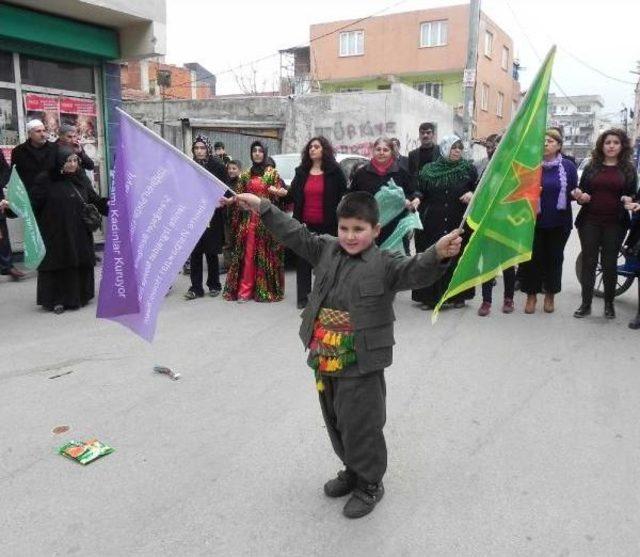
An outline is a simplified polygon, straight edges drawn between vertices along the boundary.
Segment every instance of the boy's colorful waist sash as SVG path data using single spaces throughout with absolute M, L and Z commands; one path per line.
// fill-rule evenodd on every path
M 308 359 L 308 364 L 315 372 L 317 387 L 320 392 L 325 388 L 320 374 L 340 373 L 345 367 L 356 363 L 357 359 L 354 344 L 354 334 L 350 319 L 349 312 L 327 308 L 321 308 L 315 321 L 313 334 L 309 346 L 310 351 Z

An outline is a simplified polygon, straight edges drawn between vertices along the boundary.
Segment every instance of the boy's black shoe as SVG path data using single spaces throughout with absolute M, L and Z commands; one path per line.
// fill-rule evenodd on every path
M 628 325 L 630 329 L 634 329 L 635 330 L 640 329 L 640 311 L 632 321 L 630 321 Z
M 351 497 L 344 506 L 343 513 L 347 518 L 360 518 L 370 513 L 382 498 L 384 494 L 384 487 L 381 481 L 379 484 L 367 484 L 361 485 L 354 490 Z
M 337 477 L 325 483 L 324 487 L 324 491 L 327 496 L 334 498 L 342 497 L 352 492 L 355 488 L 357 484 L 357 475 L 349 469 L 338 472 Z

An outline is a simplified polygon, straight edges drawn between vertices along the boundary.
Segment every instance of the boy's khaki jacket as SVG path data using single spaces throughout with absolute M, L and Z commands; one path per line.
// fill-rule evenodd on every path
M 361 263 L 346 281 L 339 283 L 338 287 L 347 290 L 349 302 L 348 310 L 354 330 L 354 341 L 359 371 L 363 374 L 384 369 L 392 364 L 392 348 L 395 343 L 393 328 L 395 317 L 392 304 L 397 291 L 423 288 L 435 282 L 445 271 L 449 264 L 439 262 L 434 245 L 422 253 L 412 257 L 380 250 L 375 244 L 359 255 Z M 305 226 L 276 208 L 267 200 L 262 200 L 260 211 L 264 223 L 277 239 L 307 261 L 314 267 L 315 279 L 313 289 L 309 296 L 307 305 L 302 314 L 302 322 L 299 333 L 304 346 L 308 347 L 312 336 L 315 320 L 324 299 L 333 284 L 340 259 L 349 256 L 341 248 L 336 237 L 311 233 Z

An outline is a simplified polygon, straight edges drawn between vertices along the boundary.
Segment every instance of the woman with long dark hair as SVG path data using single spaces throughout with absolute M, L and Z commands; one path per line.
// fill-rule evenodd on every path
M 237 205 L 232 204 L 232 235 L 233 239 L 231 265 L 228 271 L 223 295 L 226 300 L 235 300 L 245 302 L 251 299 L 260 302 L 274 302 L 282 300 L 284 296 L 284 248 L 265 227 L 259 215 L 250 211 L 242 211 Z M 255 141 L 251 144 L 250 153 L 252 164 L 251 168 L 241 174 L 236 193 L 252 193 L 260 197 L 266 197 L 274 202 L 279 201 L 287 195 L 287 190 L 281 186 L 282 182 L 274 168 L 269 168 L 267 147 L 261 141 Z
M 325 137 L 319 136 L 310 139 L 303 150 L 301 164 L 296 170 L 286 201 L 293 201 L 293 216 L 314 233 L 337 235 L 337 222 L 336 209 L 346 190 L 346 179 L 335 158 L 333 147 Z M 299 310 L 306 306 L 308 294 L 311 290 L 312 266 L 304 259 L 298 257 L 296 265 L 297 291 L 297 306 Z
M 602 133 L 597 139 L 590 163 L 584 170 L 578 188 L 573 195 L 582 207 L 576 220 L 582 251 L 582 271 L 581 275 L 582 303 L 574 313 L 574 317 L 582 318 L 590 314 L 595 280 L 595 274 L 599 255 L 602 264 L 604 291 L 604 317 L 610 319 L 615 318 L 614 298 L 617 279 L 617 260 L 619 251 L 626 232 L 630 224 L 629 208 L 637 192 L 637 174 L 631 161 L 632 151 L 630 139 L 624 130 L 613 128 Z
M 543 156 L 540 204 L 535 228 L 531 260 L 521 264 L 519 270 L 521 277 L 521 289 L 527 296 L 524 312 L 528 314 L 535 314 L 538 294 L 545 292 L 543 311 L 552 314 L 555 309 L 555 295 L 561 291 L 564 250 L 572 229 L 572 211 L 571 206 L 572 194 L 577 186 L 577 171 L 575 165 L 569 160 L 562 156 L 563 138 L 557 130 L 550 129 L 546 132 Z

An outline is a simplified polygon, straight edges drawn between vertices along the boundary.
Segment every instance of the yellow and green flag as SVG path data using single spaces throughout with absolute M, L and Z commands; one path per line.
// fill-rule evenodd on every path
M 435 322 L 440 308 L 446 300 L 470 288 L 492 279 L 505 269 L 531 259 L 532 247 L 541 187 L 541 168 L 547 119 L 547 98 L 555 51 L 555 45 L 547 56 L 517 114 L 501 140 L 481 179 L 467 213 L 466 220 L 473 232 L 457 265 L 447 290 L 436 307 L 431 320 Z
M 24 227 L 24 236 L 23 240 L 24 248 L 24 263 L 27 268 L 36 269 L 40 264 L 46 253 L 45 246 L 36 221 L 27 192 L 14 166 L 10 178 L 7 188 L 7 198 L 11 209 L 15 214 L 23 219 Z

